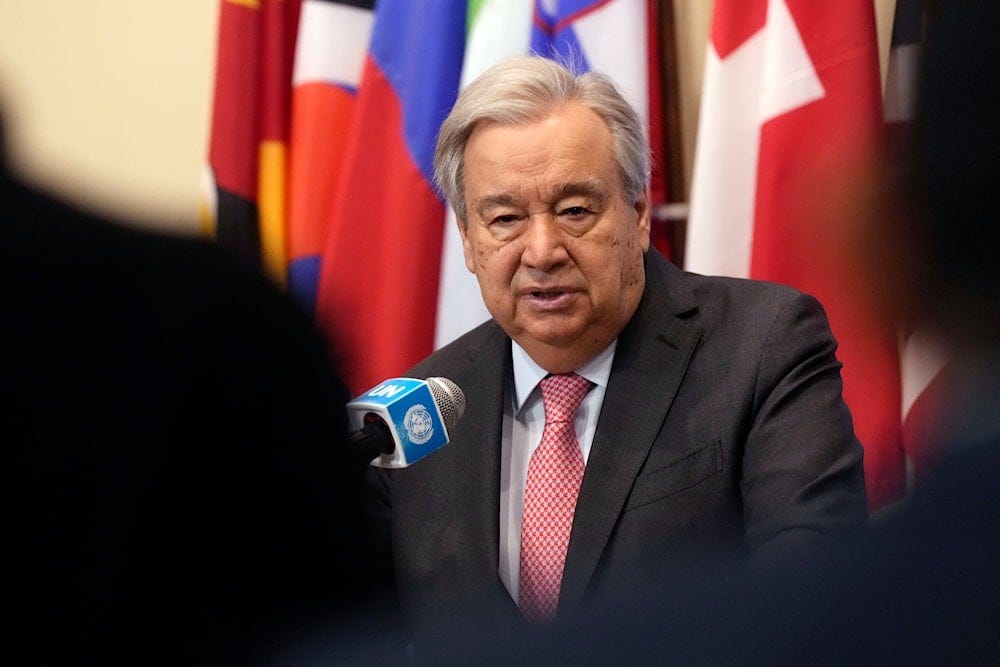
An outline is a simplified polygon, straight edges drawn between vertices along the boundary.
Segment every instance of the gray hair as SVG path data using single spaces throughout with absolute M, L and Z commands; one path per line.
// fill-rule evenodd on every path
M 502 61 L 485 72 L 463 90 L 440 129 L 434 156 L 434 177 L 440 192 L 453 207 L 460 221 L 468 221 L 464 195 L 464 152 L 466 144 L 477 124 L 485 122 L 513 125 L 540 120 L 549 112 L 575 101 L 591 109 L 605 121 L 611 133 L 625 195 L 632 204 L 643 196 L 650 173 L 649 147 L 644 122 L 607 75 L 596 72 L 578 74 L 550 59 L 534 56 L 519 56 Z

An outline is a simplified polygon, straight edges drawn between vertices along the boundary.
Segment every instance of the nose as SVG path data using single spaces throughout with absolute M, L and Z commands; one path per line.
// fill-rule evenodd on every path
M 531 217 L 527 228 L 522 236 L 523 246 L 521 257 L 522 264 L 529 267 L 546 271 L 565 262 L 568 258 L 564 234 L 553 216 L 546 214 Z

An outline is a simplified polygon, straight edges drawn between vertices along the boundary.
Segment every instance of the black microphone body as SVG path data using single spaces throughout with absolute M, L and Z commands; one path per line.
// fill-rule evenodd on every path
M 350 446 L 362 461 L 364 465 L 368 465 L 371 461 L 383 454 L 392 454 L 396 446 L 391 432 L 387 424 L 382 419 L 375 419 L 366 424 L 363 428 L 353 431 L 350 435 Z

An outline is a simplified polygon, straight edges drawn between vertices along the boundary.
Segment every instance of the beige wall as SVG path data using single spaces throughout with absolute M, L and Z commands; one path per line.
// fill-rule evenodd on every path
M 206 153 L 218 6 L 216 0 L 95 0 L 71 3 L 64 0 L 0 0 L 0 101 L 7 112 L 8 140 L 18 166 L 31 177 L 53 184 L 57 190 L 103 210 L 143 218 L 143 223 L 191 232 L 195 230 L 202 167 Z
M 50 0 L 0 0 L 0 100 L 7 111 L 10 147 L 21 169 L 33 178 L 52 184 L 57 190 L 98 209 L 141 219 L 143 223 L 192 233 L 196 228 L 200 182 L 207 149 L 218 5 L 218 0 L 94 0 L 85 3 Z M 676 17 L 685 173 L 685 183 L 689 183 L 706 38 L 713 0 L 672 0 Z M 874 0 L 880 27 L 880 49 L 884 59 L 895 0 Z

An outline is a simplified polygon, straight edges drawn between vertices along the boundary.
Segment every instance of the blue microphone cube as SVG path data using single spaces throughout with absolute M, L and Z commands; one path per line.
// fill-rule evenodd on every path
M 444 421 L 426 380 L 408 378 L 392 378 L 384 381 L 349 402 L 347 408 L 351 429 L 361 429 L 373 419 L 380 419 L 386 423 L 392 434 L 396 446 L 393 454 L 384 454 L 372 461 L 372 465 L 388 468 L 401 468 L 409 465 L 448 443 L 448 435 Z

